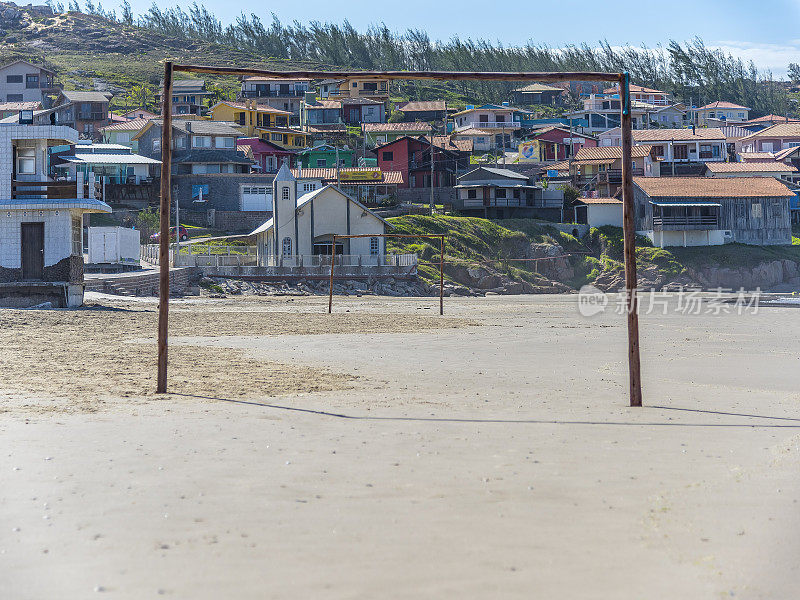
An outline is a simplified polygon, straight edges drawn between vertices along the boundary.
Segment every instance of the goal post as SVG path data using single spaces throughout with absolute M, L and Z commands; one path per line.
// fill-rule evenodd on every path
M 439 240 L 440 248 L 439 275 L 439 301 L 440 315 L 443 315 L 443 285 L 444 281 L 443 272 L 444 264 L 445 234 L 369 234 L 347 235 L 340 235 L 334 234 L 332 246 L 331 263 L 329 286 L 329 295 L 328 314 L 332 313 L 332 309 L 334 282 L 334 273 L 336 250 L 336 239 L 370 238 L 431 239 Z
M 620 111 L 622 170 L 623 231 L 628 340 L 629 394 L 630 406 L 642 406 L 640 363 L 637 286 L 632 161 L 632 122 L 629 72 L 506 72 L 420 71 L 375 71 L 345 70 L 341 71 L 311 70 L 277 71 L 264 69 L 188 64 L 178 64 L 166 59 L 164 66 L 162 121 L 162 157 L 160 211 L 161 216 L 159 308 L 157 393 L 167 393 L 167 348 L 169 289 L 169 265 L 166 259 L 169 244 L 168 223 L 171 189 L 171 160 L 173 151 L 171 141 L 173 72 L 179 72 L 241 77 L 258 76 L 279 79 L 346 79 L 350 77 L 375 78 L 387 80 L 403 80 L 543 82 L 567 82 L 574 81 L 618 84 L 620 92 Z

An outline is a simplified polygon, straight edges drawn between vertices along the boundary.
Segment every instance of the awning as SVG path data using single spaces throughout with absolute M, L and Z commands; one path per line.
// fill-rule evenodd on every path
M 650 204 L 661 207 L 721 207 L 720 203 L 701 202 L 681 203 L 657 202 L 651 201 Z

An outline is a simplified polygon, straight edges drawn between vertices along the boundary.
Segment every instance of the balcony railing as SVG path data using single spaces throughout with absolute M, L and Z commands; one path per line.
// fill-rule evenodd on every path
M 456 127 L 456 131 L 470 128 L 483 129 L 517 129 L 521 127 L 520 123 L 515 121 L 470 121 Z
M 622 169 L 609 169 L 609 170 L 598 172 L 598 181 L 602 183 L 621 183 L 622 179 Z M 644 170 L 636 168 L 632 170 L 632 176 L 644 176 Z
M 653 226 L 657 229 L 684 228 L 688 227 L 695 228 L 700 228 L 715 229 L 719 227 L 717 216 L 685 215 L 687 216 L 653 216 Z
M 274 90 L 248 90 L 240 92 L 240 96 L 243 98 L 265 98 L 269 97 L 278 98 L 284 98 L 303 97 L 308 90 L 290 90 L 286 91 Z
M 78 198 L 76 181 L 61 182 L 36 182 L 12 181 L 12 199 L 23 198 L 63 199 Z
M 347 98 L 352 97 L 376 97 L 374 96 L 388 97 L 388 90 L 384 88 L 385 89 L 367 90 L 364 89 L 354 90 L 347 89 L 343 90 L 332 90 L 327 93 L 331 96 L 339 96 Z

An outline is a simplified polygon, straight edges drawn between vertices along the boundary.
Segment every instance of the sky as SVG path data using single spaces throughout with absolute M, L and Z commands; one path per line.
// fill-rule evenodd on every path
M 800 0 L 675 0 L 659 3 L 634 2 L 618 0 L 503 0 L 496 4 L 482 0 L 404 0 L 400 2 L 379 2 L 367 0 L 281 2 L 270 5 L 244 0 L 202 0 L 206 7 L 225 23 L 231 23 L 241 13 L 255 13 L 268 22 L 273 11 L 284 24 L 296 20 L 306 23 L 312 20 L 340 22 L 346 18 L 360 31 L 381 21 L 395 32 L 417 27 L 426 30 L 432 39 L 445 40 L 453 36 L 489 39 L 510 46 L 532 41 L 555 47 L 586 42 L 592 45 L 605 38 L 614 46 L 631 45 L 653 47 L 660 43 L 664 45 L 671 39 L 682 42 L 699 35 L 708 46 L 721 48 L 746 61 L 753 60 L 761 71 L 771 70 L 775 77 L 785 76 L 788 62 L 800 62 Z M 147 11 L 153 0 L 130 0 L 135 15 Z M 192 3 L 184 0 L 176 2 L 160 1 L 162 9 L 176 4 L 186 8 Z M 115 7 L 111 1 L 102 4 L 106 9 Z

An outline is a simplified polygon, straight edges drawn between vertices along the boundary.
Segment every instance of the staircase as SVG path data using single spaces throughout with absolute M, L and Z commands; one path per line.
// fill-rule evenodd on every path
M 85 290 L 123 296 L 158 296 L 159 288 L 159 271 L 147 271 L 124 274 L 100 276 L 85 276 Z M 192 267 L 170 269 L 170 295 L 181 295 L 184 289 L 194 280 L 198 278 L 201 272 L 198 268 Z

